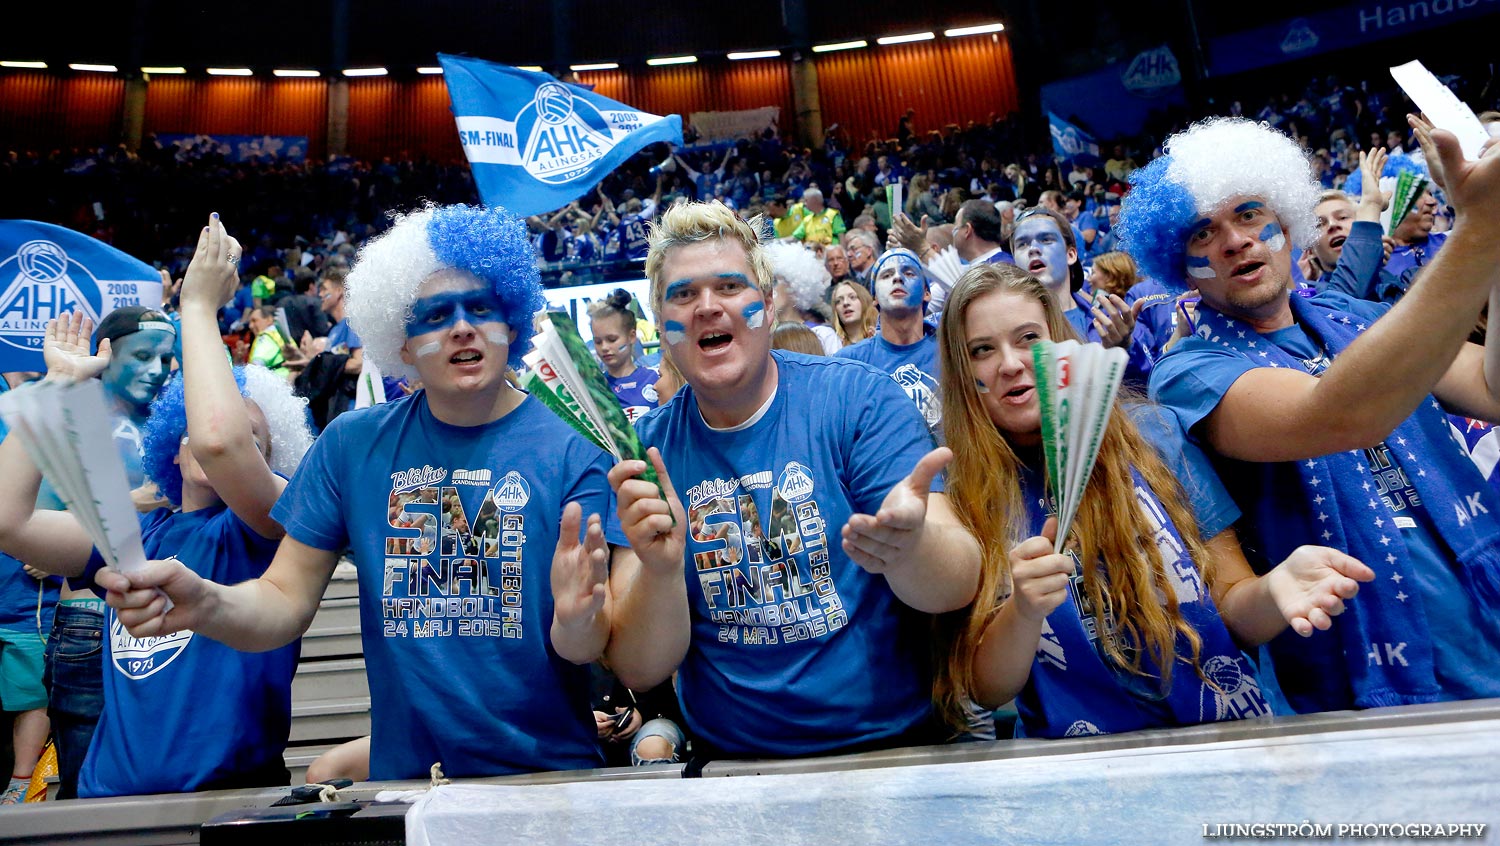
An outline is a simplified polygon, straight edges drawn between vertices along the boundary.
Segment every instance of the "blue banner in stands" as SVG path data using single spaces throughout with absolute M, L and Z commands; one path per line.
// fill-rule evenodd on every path
M 1078 160 L 1087 166 L 1098 166 L 1101 162 L 1099 155 L 1100 150 L 1096 139 L 1088 133 L 1054 113 L 1048 112 L 1049 127 L 1055 156 L 1062 161 Z
M 501 206 L 523 216 L 555 210 L 586 193 L 606 175 L 646 145 L 661 142 L 682 143 L 681 116 L 659 116 L 642 112 L 574 85 L 565 84 L 548 75 L 494 63 L 440 54 L 460 138 L 484 203 Z
M 92 237 L 59 226 L 24 220 L 0 220 L 0 372 L 44 370 L 42 348 L 47 320 L 79 310 L 96 322 L 115 308 L 131 304 L 160 308 L 162 295 L 161 275 L 152 267 Z
M 1388 38 L 1416 33 L 1426 29 L 1500 12 L 1500 3 L 1495 0 L 1420 0 L 1413 2 L 1398 0 L 1367 0 L 1330 9 L 1311 9 L 1306 16 L 1284 20 L 1212 39 L 1209 45 L 1210 71 L 1216 75 L 1227 75 Z

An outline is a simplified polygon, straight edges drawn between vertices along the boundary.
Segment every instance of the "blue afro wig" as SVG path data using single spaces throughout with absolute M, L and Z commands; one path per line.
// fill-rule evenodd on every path
M 1314 208 L 1320 189 L 1305 153 L 1290 137 L 1266 125 L 1239 118 L 1211 118 L 1171 137 L 1164 146 L 1167 154 L 1131 174 L 1132 191 L 1124 198 L 1119 226 L 1123 248 L 1134 258 L 1143 275 L 1179 292 L 1187 286 L 1186 259 L 1187 235 L 1197 221 L 1217 210 L 1234 196 L 1259 197 L 1279 220 L 1292 246 L 1306 247 L 1316 235 Z
M 386 375 L 415 377 L 416 373 L 401 360 L 400 349 L 406 340 L 405 327 L 422 282 L 434 273 L 450 268 L 466 271 L 490 286 L 502 302 L 504 323 L 517 334 L 509 349 L 508 362 L 518 368 L 531 345 L 533 314 L 546 307 L 533 250 L 522 221 L 501 207 L 441 206 L 430 205 L 411 213 L 395 216 L 393 227 L 361 248 L 347 280 L 346 307 L 351 324 L 364 342 L 365 355 Z
M 233 368 L 234 378 L 241 395 L 256 402 L 266 419 L 271 443 L 270 467 L 283 476 L 290 477 L 311 445 L 313 436 L 306 400 L 295 396 L 286 380 L 257 365 Z M 184 382 L 180 371 L 168 381 L 153 402 L 143 428 L 142 461 L 145 475 L 171 503 L 180 506 L 183 484 L 180 467 L 176 462 L 183 437 L 187 432 Z

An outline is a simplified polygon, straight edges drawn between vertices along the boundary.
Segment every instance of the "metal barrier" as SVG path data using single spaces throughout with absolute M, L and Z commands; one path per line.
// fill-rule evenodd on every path
M 711 814 L 716 822 L 689 838 L 682 829 L 643 830 L 641 818 L 611 817 L 614 840 L 628 833 L 640 843 L 684 840 L 737 837 L 745 820 L 777 823 L 776 843 L 817 842 L 822 845 L 905 840 L 910 832 L 927 832 L 924 841 L 1201 842 L 1216 823 L 1490 823 L 1500 807 L 1500 699 L 1314 715 L 1051 741 L 1029 740 L 900 749 L 849 756 L 775 761 L 724 761 L 707 764 L 701 780 L 646 788 L 645 782 L 681 778 L 682 766 L 543 773 L 466 781 L 462 784 L 544 790 L 505 791 L 506 834 L 579 842 L 588 818 L 607 804 L 623 813 L 655 813 L 649 820 L 691 822 Z M 228 812 L 267 807 L 289 791 L 285 788 L 46 803 L 0 810 L 0 843 L 196 844 L 201 823 Z M 417 790 L 426 782 L 366 783 L 341 792 L 341 797 L 370 802 L 379 790 Z M 809 810 L 827 811 L 830 821 L 810 828 L 796 826 Z M 769 775 L 726 790 L 711 779 Z M 1341 815 L 1319 817 L 1315 807 Z M 1146 832 L 1142 825 L 1173 828 Z

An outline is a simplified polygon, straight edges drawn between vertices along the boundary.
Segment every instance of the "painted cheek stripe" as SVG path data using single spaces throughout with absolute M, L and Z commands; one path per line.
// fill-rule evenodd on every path
M 1199 279 L 1214 279 L 1216 275 L 1211 266 L 1211 261 L 1205 257 L 1199 257 L 1189 256 L 1185 258 L 1188 275 Z
M 679 322 L 671 320 L 667 320 L 662 325 L 662 335 L 669 343 L 675 346 L 683 343 L 686 337 L 685 332 L 685 326 Z
M 760 328 L 765 322 L 765 312 L 763 303 L 759 302 L 754 302 L 744 307 L 742 314 L 748 327 L 752 329 Z

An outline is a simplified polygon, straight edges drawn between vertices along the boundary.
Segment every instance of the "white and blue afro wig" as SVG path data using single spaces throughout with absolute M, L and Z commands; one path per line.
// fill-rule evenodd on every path
M 1239 118 L 1209 118 L 1166 140 L 1164 155 L 1130 175 L 1132 189 L 1124 198 L 1119 226 L 1123 248 L 1134 258 L 1143 274 L 1180 293 L 1186 286 L 1186 248 L 1188 235 L 1196 223 L 1236 196 L 1252 196 L 1264 201 L 1279 220 L 1292 246 L 1304 248 L 1316 238 L 1315 204 L 1322 188 L 1314 178 L 1307 156 L 1293 139 L 1265 124 Z
M 269 464 L 273 471 L 289 479 L 294 474 L 314 439 L 306 399 L 295 396 L 288 381 L 257 364 L 234 368 L 234 378 L 242 396 L 254 401 L 266 418 L 271 444 Z M 156 484 L 160 492 L 175 505 L 181 505 L 182 487 L 181 469 L 176 462 L 182 438 L 187 432 L 184 383 L 179 373 L 169 380 L 153 402 L 143 429 L 143 468 L 148 479 Z
M 406 339 L 406 327 L 420 286 L 431 274 L 451 268 L 467 271 L 491 287 L 503 304 L 503 321 L 517 335 L 509 350 L 509 365 L 519 367 L 533 337 L 532 315 L 546 307 L 533 250 L 522 221 L 501 207 L 441 206 L 429 205 L 408 214 L 394 216 L 394 226 L 362 247 L 347 278 L 345 306 L 351 324 L 364 343 L 365 354 L 385 375 L 415 378 L 417 373 L 401 360 L 400 350 Z
M 832 278 L 824 264 L 811 251 L 799 244 L 774 242 L 765 245 L 764 249 L 770 258 L 774 275 L 786 281 L 794 303 L 801 311 L 812 311 L 825 302 Z

